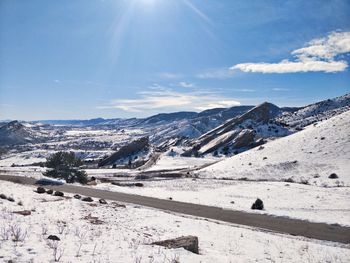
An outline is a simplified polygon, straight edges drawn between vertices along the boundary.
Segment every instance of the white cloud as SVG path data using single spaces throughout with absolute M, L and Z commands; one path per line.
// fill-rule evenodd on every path
M 179 86 L 183 87 L 184 88 L 193 88 L 195 85 L 193 83 L 183 82 L 179 82 Z
M 337 56 L 350 52 L 350 32 L 331 32 L 327 37 L 312 40 L 307 43 L 305 47 L 293 51 L 290 53 L 294 56 L 294 60 L 283 60 L 277 63 L 243 63 L 235 65 L 229 69 L 234 70 L 240 70 L 244 72 L 275 73 L 285 73 L 308 72 L 325 72 L 327 73 L 344 71 L 349 66 L 345 60 L 337 60 Z
M 161 87 L 159 89 L 153 88 L 138 93 L 139 97 L 135 99 L 117 99 L 111 101 L 110 105 L 97 107 L 101 109 L 118 109 L 129 112 L 143 113 L 155 111 L 159 112 L 161 111 L 166 112 L 182 110 L 201 110 L 219 107 L 229 107 L 237 105 L 240 105 L 240 102 L 226 97 L 214 92 L 205 91 L 187 92 L 180 92 Z

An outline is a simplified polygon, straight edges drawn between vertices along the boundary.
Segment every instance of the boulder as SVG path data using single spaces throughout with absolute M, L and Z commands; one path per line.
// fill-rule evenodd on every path
M 337 174 L 335 173 L 333 173 L 329 175 L 328 178 L 331 179 L 335 179 L 339 178 Z
M 19 214 L 25 216 L 31 215 L 31 211 L 27 210 L 24 210 L 20 211 L 15 211 L 12 213 Z
M 11 202 L 14 202 L 15 201 L 14 198 L 10 197 L 8 197 L 7 200 Z
M 99 199 L 99 203 L 102 204 L 107 204 L 107 201 L 103 199 Z
M 7 199 L 7 196 L 3 194 L 0 194 L 0 198 L 3 199 Z
M 140 182 L 133 184 L 137 187 L 143 187 L 144 186 L 143 183 L 138 183 Z
M 45 188 L 41 187 L 37 187 L 36 193 L 37 192 L 39 194 L 41 194 L 46 192 Z
M 81 196 L 79 194 L 75 194 L 73 197 L 76 199 L 81 199 Z
M 90 197 L 85 197 L 81 199 L 82 201 L 87 202 L 93 202 L 93 199 Z
M 64 196 L 64 193 L 60 191 L 55 191 L 54 196 L 62 196 L 60 197 Z
M 198 237 L 196 236 L 185 236 L 183 237 L 176 238 L 174 239 L 170 239 L 162 241 L 153 242 L 152 244 L 155 245 L 163 246 L 169 248 L 183 248 L 193 253 L 198 254 L 199 254 L 198 241 Z
M 53 190 L 51 189 L 50 189 L 45 192 L 48 194 L 53 194 Z
M 264 205 L 262 200 L 258 198 L 259 199 L 255 199 L 257 200 L 252 204 L 251 209 L 256 210 L 262 210 L 264 209 Z
M 58 236 L 54 235 L 49 235 L 47 239 L 55 241 L 60 241 L 60 238 Z

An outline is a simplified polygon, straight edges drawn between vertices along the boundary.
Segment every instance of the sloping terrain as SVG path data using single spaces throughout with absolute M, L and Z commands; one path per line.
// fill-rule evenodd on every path
M 286 112 L 281 116 L 276 119 L 281 122 L 290 127 L 294 128 L 299 129 L 315 122 L 326 119 L 346 111 L 350 110 L 350 93 L 349 93 L 342 96 L 331 99 L 329 99 L 312 104 L 303 107 L 296 111 L 292 112 Z
M 266 102 L 249 110 L 245 113 L 237 117 L 231 119 L 225 123 L 210 131 L 204 134 L 192 142 L 193 146 L 190 150 L 183 154 L 185 155 L 183 156 L 200 155 L 216 152 L 214 155 L 218 155 L 218 151 L 226 155 L 235 151 L 241 151 L 258 145 L 263 143 L 263 139 L 267 138 L 283 136 L 290 134 L 289 130 L 283 127 L 273 119 L 284 111 L 273 104 Z
M 278 234 L 245 227 L 172 214 L 157 210 L 130 204 L 122 204 L 107 200 L 107 204 L 100 204 L 96 198 L 90 204 L 74 198 L 72 194 L 67 194 L 63 197 L 36 193 L 34 187 L 5 182 L 0 183 L 0 193 L 13 198 L 15 203 L 1 198 L 2 212 L 0 219 L 1 240 L 1 261 L 6 262 L 112 262 L 120 263 L 137 262 L 274 262 L 306 262 L 311 260 L 315 262 L 346 262 L 342 259 L 349 258 L 350 251 L 348 245 L 319 241 L 292 236 Z M 199 254 L 192 253 L 182 248 L 172 249 L 150 244 L 153 242 L 186 235 L 198 236 L 199 244 Z M 47 238 L 54 235 L 61 240 L 55 241 Z M 22 215 L 26 210 L 28 215 Z
M 30 142 L 38 142 L 42 139 L 42 135 L 38 132 L 34 130 L 29 127 L 27 127 L 17 121 L 12 121 L 1 126 L 0 129 L 0 146 L 7 146 L 11 145 L 24 144 Z
M 253 149 L 227 159 L 198 171 L 198 176 L 203 177 L 253 180 L 286 181 L 325 186 L 350 186 L 349 164 L 350 156 L 350 110 L 341 114 L 310 126 L 301 131 L 286 137 L 275 140 L 257 148 Z M 337 174 L 332 176 L 337 178 L 332 179 L 328 178 L 332 174 Z

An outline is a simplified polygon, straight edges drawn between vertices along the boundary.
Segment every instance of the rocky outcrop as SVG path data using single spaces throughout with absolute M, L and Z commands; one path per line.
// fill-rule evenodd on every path
M 196 254 L 199 254 L 198 241 L 198 237 L 194 236 L 185 236 L 183 237 L 176 238 L 174 239 L 170 239 L 162 241 L 154 242 L 151 244 L 156 245 L 163 246 L 169 248 L 183 248 L 187 250 Z
M 122 147 L 117 151 L 110 156 L 100 161 L 98 165 L 99 167 L 109 165 L 111 165 L 116 162 L 120 159 L 126 158 L 131 155 L 143 150 L 147 147 L 149 146 L 149 138 L 147 137 L 143 137 L 141 138 L 136 140 Z
M 269 132 L 273 132 L 277 134 L 281 130 L 273 120 L 284 111 L 271 103 L 265 102 L 251 109 L 239 116 L 235 117 L 223 124 L 204 134 L 197 139 L 192 141 L 192 148 L 185 152 L 183 156 L 194 156 L 217 152 L 220 148 L 225 155 L 229 153 L 229 149 L 234 150 L 230 152 L 233 152 L 240 149 L 247 149 L 262 143 L 261 138 L 264 137 L 265 129 Z

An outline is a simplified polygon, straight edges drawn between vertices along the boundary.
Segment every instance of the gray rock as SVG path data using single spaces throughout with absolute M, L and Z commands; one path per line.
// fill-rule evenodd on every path
M 256 210 L 262 210 L 264 209 L 264 205 L 262 200 L 258 198 L 252 205 L 251 209 Z
M 93 202 L 93 199 L 90 197 L 85 197 L 81 199 L 82 201 L 87 202 Z
M 174 239 L 170 239 L 162 241 L 153 242 L 152 244 L 155 245 L 163 246 L 169 248 L 183 248 L 187 250 L 196 254 L 199 254 L 198 241 L 198 237 L 196 236 L 185 236 L 183 237 L 176 238 Z
M 41 187 L 37 187 L 37 191 L 35 191 L 39 194 L 41 194 L 46 192 L 45 188 Z
M 60 197 L 64 196 L 64 193 L 59 191 L 55 191 L 54 196 L 62 196 Z
M 103 199 L 99 199 L 99 203 L 102 204 L 107 204 L 107 201 Z
M 55 241 L 60 241 L 60 238 L 58 236 L 54 235 L 49 235 L 47 239 Z

